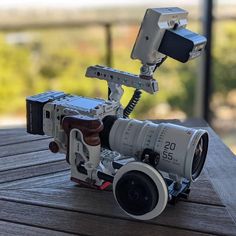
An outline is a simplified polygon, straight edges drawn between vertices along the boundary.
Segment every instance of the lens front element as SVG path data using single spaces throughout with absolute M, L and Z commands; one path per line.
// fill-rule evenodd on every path
M 206 132 L 205 135 L 204 133 L 198 142 L 198 143 L 195 150 L 193 159 L 192 164 L 192 179 L 195 180 L 200 174 L 203 168 L 206 158 L 208 147 L 208 136 Z

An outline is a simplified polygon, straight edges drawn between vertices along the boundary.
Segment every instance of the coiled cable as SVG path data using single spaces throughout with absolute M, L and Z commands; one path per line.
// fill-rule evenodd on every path
M 138 89 L 137 88 L 134 92 L 132 97 L 127 105 L 124 110 L 123 114 L 123 118 L 128 118 L 131 113 L 132 112 L 139 101 L 141 97 L 142 92 Z

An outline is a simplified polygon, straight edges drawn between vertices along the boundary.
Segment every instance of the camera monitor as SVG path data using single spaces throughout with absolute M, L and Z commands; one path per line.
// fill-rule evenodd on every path
M 147 9 L 140 28 L 136 41 L 131 54 L 131 59 L 138 59 L 144 64 L 150 65 L 159 63 L 167 56 L 184 63 L 191 59 L 198 57 L 204 49 L 206 42 L 206 38 L 189 30 L 185 29 L 187 25 L 187 17 L 188 13 L 184 10 L 176 7 L 171 7 L 169 8 L 157 8 Z

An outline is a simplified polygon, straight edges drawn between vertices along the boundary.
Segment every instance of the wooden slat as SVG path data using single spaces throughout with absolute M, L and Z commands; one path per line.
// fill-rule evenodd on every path
M 51 174 L 47 175 L 28 178 L 22 180 L 18 180 L 18 179 L 14 181 L 0 184 L 0 188 L 8 189 L 12 189 L 37 188 L 43 187 L 52 188 L 72 188 L 72 189 L 76 187 L 75 183 L 70 181 L 70 171 L 63 171 L 63 173 L 59 172 L 60 173 Z M 191 191 L 188 201 L 215 205 L 223 205 L 221 201 L 208 180 L 201 179 L 194 183 L 191 188 Z M 28 174 L 30 174 L 28 170 Z M 33 173 L 36 174 L 37 176 L 37 173 Z
M 77 187 L 75 183 L 70 181 L 70 171 L 63 172 L 64 174 L 61 173 L 51 174 L 40 176 L 40 173 L 37 172 L 42 170 L 39 168 L 35 168 L 33 167 L 30 169 L 25 168 L 24 172 L 19 169 L 18 178 L 10 180 L 6 183 L 0 184 L 0 188 L 8 189 L 12 189 L 17 188 L 17 189 L 46 187 L 49 188 L 72 188 Z M 223 205 L 221 201 L 216 193 L 213 188 L 210 182 L 203 176 L 196 182 L 191 186 L 191 192 L 189 198 L 186 200 L 188 201 L 216 205 Z M 12 176 L 11 171 L 8 171 L 3 174 Z M 44 169 L 47 169 L 47 164 L 43 165 Z M 51 166 L 53 166 L 53 163 L 47 163 Z M 67 169 L 70 167 L 66 165 Z M 26 177 L 24 173 L 28 174 Z M 33 171 L 32 176 L 30 173 Z M 1 177 L 1 171 L 0 174 Z M 0 182 L 1 183 L 1 179 Z
M 37 176 L 44 175 L 51 173 L 53 173 L 63 171 L 68 169 L 69 167 L 65 160 L 61 161 L 52 162 L 44 164 L 43 164 L 27 167 L 20 168 L 11 170 L 8 170 L 0 172 L 0 183 L 4 183 L 16 180 L 25 179 Z M 1 184 L 0 186 L 1 188 Z
M 117 205 L 111 192 L 81 188 L 73 189 L 53 189 L 41 188 L 43 189 L 19 190 L 0 190 L 0 197 L 1 199 L 14 201 L 36 205 L 51 207 L 59 209 L 81 212 L 116 218 L 126 219 L 130 219 L 127 215 L 123 213 Z M 225 207 L 221 207 L 184 202 L 180 202 L 174 206 L 168 205 L 164 212 L 154 220 L 148 221 L 148 223 L 175 227 L 208 233 L 228 235 L 236 235 L 236 227 Z
M 44 150 L 48 150 L 49 139 L 44 139 L 39 141 L 38 140 L 34 140 L 29 142 L 20 143 L 8 145 L 0 146 L 0 158 L 3 157 L 9 156 L 26 153 L 40 151 Z
M 65 160 L 65 155 L 61 154 L 54 154 L 49 151 L 50 150 L 47 150 L 43 151 L 33 152 L 29 153 L 10 156 L 0 158 L 0 172 L 2 171 L 20 168 L 23 167 L 29 167 L 29 166 L 41 164 L 46 163 L 53 162 L 61 160 Z
M 135 235 L 137 236 L 150 235 L 174 235 L 178 236 L 193 235 L 203 235 L 205 234 L 192 231 L 184 230 L 176 228 L 171 228 L 153 224 L 141 222 L 129 221 L 123 219 L 104 217 L 94 215 L 58 209 L 20 203 L 0 200 L 1 212 L 0 216 L 2 220 L 10 220 L 14 219 L 15 222 L 29 224 L 29 222 L 32 226 L 43 227 L 54 230 L 72 233 L 76 233 L 86 235 L 123 235 L 131 236 Z M 231 235 L 230 231 L 226 231 L 229 232 Z
M 42 228 L 34 227 L 22 224 L 18 224 L 10 222 L 4 221 L 0 221 L 0 235 L 7 236 L 19 236 L 23 235 L 38 236 L 71 236 L 76 234 L 73 234 L 65 233 L 53 230 L 50 230 Z
M 20 135 L 12 136 L 8 137 L 10 136 L 3 137 L 5 136 L 0 136 L 1 137 L 0 142 L 0 146 L 12 145 L 26 142 L 30 142 L 34 140 L 42 140 L 46 139 L 50 140 L 50 138 L 45 136 L 26 135 L 26 134 L 24 135 Z
M 18 179 L 0 184 L 0 189 L 16 189 L 33 188 L 48 187 L 46 186 L 52 187 L 54 186 L 59 188 L 59 186 L 62 188 L 67 188 L 65 187 L 70 185 L 75 186 L 75 182 L 70 181 L 70 172 L 68 169 L 63 171 L 58 171 L 54 173 L 50 173 L 33 177 Z
M 224 205 L 226 205 L 228 210 L 233 218 L 236 223 L 236 220 L 236 174 L 235 175 L 236 168 L 236 157 L 231 151 L 221 140 L 215 132 L 209 127 L 207 129 L 210 135 L 210 139 L 208 155 L 209 155 L 206 161 L 205 170 L 206 175 L 213 185 L 214 189 L 219 195 Z
M 26 134 L 26 130 L 25 127 L 20 127 L 22 128 L 14 128 L 0 129 L 0 134 L 1 138 L 3 136 L 12 136 L 19 135 L 23 134 L 24 135 Z
M 110 235 L 117 220 L 121 226 L 126 225 L 126 230 L 122 231 L 124 235 L 130 232 L 135 233 L 131 228 L 138 231 L 137 235 L 150 234 L 147 227 L 144 232 L 139 229 L 146 225 L 158 228 L 155 232 L 161 235 L 173 235 L 178 228 L 177 235 L 194 235 L 195 231 L 202 231 L 206 233 L 211 233 L 219 235 L 236 235 L 235 222 L 233 222 L 228 212 L 234 217 L 236 216 L 236 205 L 234 199 L 236 199 L 236 194 L 234 185 L 236 181 L 234 173 L 236 166 L 235 157 L 212 130 L 208 128 L 210 135 L 210 141 L 209 154 L 206 166 L 206 174 L 201 177 L 192 187 L 192 191 L 188 202 L 180 202 L 174 206 L 168 206 L 161 216 L 151 221 L 138 223 L 124 215 L 117 206 L 114 201 L 112 193 L 107 191 L 99 192 L 95 190 L 80 188 L 69 180 L 70 174 L 68 170 L 68 166 L 65 161 L 56 161 L 55 156 L 47 158 L 43 156 L 43 151 L 31 158 L 30 154 L 34 155 L 38 150 L 46 150 L 48 146 L 49 140 L 33 140 L 30 136 L 26 135 L 21 132 L 18 139 L 11 138 L 15 135 L 12 131 L 12 136 L 5 140 L 0 148 L 0 182 L 3 180 L 0 186 L 0 198 L 5 200 L 0 200 L 0 217 L 7 221 L 13 220 L 19 223 L 27 224 L 31 221 L 25 216 L 20 221 L 20 212 L 32 212 L 31 218 L 36 217 L 31 226 L 44 227 L 65 232 L 96 235 L 101 234 L 105 234 Z M 76 223 L 71 222 L 72 213 L 75 218 L 78 213 L 83 219 L 80 226 L 74 226 Z M 90 231 L 92 229 L 84 229 L 96 219 L 99 223 L 97 226 L 97 233 Z M 63 220 L 67 223 L 69 219 L 73 227 L 72 232 L 67 228 L 63 228 Z M 99 224 L 104 226 L 104 222 L 111 231 L 99 230 Z M 222 207 L 222 203 L 214 189 L 216 188 L 227 207 Z M 41 222 L 47 220 L 42 218 L 47 218 L 49 213 L 50 218 L 50 222 Z M 18 144 L 10 145 L 9 142 L 18 142 Z M 0 130 L 0 138 L 8 136 L 2 135 Z M 55 209 L 54 216 L 50 215 Z M 14 169 L 14 160 L 17 166 Z M 215 185 L 213 189 L 211 182 Z M 119 236 L 122 232 L 117 232 Z M 59 226 L 56 223 L 61 222 Z M 37 209 L 39 211 L 36 216 Z
M 214 189 L 211 183 L 208 179 L 204 179 L 200 178 L 194 183 L 192 183 L 191 188 L 190 194 L 188 200 L 189 201 L 202 203 L 209 204 L 217 205 L 222 206 L 223 204 L 219 196 Z
M 0 129 L 0 146 L 8 145 L 13 144 L 36 140 L 49 139 L 51 139 L 47 136 L 37 135 L 32 135 L 27 133 L 25 128 L 15 128 L 13 129 Z
M 76 185 L 70 181 L 70 171 L 66 172 L 65 175 L 60 174 L 54 174 L 40 177 L 37 171 L 42 169 L 35 170 L 35 168 L 31 168 L 31 170 L 27 170 L 29 177 L 25 179 L 25 175 L 21 177 L 23 171 L 19 170 L 20 174 L 16 180 L 14 179 L 10 182 L 6 184 L 0 184 L 0 188 L 25 188 L 25 187 L 29 188 L 29 185 L 31 188 L 40 187 L 65 188 L 72 188 Z M 199 179 L 199 180 L 192 184 L 191 188 L 191 192 L 188 201 L 203 203 L 208 204 L 219 205 L 223 205 L 218 195 L 214 190 L 211 183 L 209 181 L 203 174 Z M 9 176 L 10 175 L 12 176 L 10 171 L 4 173 Z M 32 171 L 33 169 L 34 175 L 30 175 L 30 171 Z M 55 154 L 49 153 L 49 156 L 54 156 Z M 64 159 L 64 155 L 60 155 L 60 158 Z M 43 155 L 45 151 L 39 154 Z M 1 158 L 0 160 L 0 167 L 1 165 Z M 50 166 L 54 164 L 49 163 Z M 44 165 L 45 168 L 48 165 Z M 36 175 L 38 177 L 33 177 Z M 24 180 L 17 180 L 22 179 Z

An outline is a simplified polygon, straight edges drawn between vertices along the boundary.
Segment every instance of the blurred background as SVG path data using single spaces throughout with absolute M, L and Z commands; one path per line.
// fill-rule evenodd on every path
M 78 95 L 107 98 L 107 86 L 105 82 L 87 78 L 84 75 L 87 67 L 94 64 L 108 65 L 118 69 L 134 73 L 139 73 L 140 63 L 130 59 L 130 54 L 138 32 L 146 8 L 155 7 L 177 6 L 189 10 L 189 29 L 206 35 L 209 39 L 208 50 L 202 57 L 183 65 L 169 58 L 155 74 L 155 78 L 158 79 L 160 91 L 155 96 L 144 93 L 141 101 L 133 112 L 133 117 L 141 119 L 184 119 L 194 117 L 205 118 L 236 154 L 236 21 L 236 0 L 214 0 L 167 0 L 163 1 L 153 0 L 120 1 L 106 0 L 88 0 L 84 1 L 74 0 L 0 0 L 0 128 L 25 125 L 25 97 L 48 90 L 59 90 Z M 133 89 L 125 89 L 125 94 L 122 101 L 125 106 L 132 95 Z

